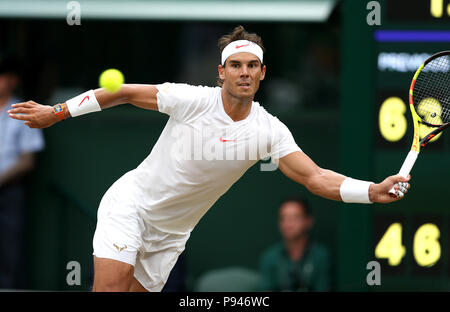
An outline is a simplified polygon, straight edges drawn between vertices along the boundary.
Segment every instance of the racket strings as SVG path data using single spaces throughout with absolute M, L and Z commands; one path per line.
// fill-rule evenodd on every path
M 432 60 L 427 64 L 426 64 L 418 76 L 414 85 L 413 96 L 413 101 L 417 114 L 427 123 L 434 125 L 441 125 L 450 122 L 450 55 L 444 55 Z

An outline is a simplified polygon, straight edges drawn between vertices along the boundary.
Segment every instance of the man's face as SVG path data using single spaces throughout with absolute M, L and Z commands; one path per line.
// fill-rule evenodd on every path
M 265 75 L 266 67 L 261 68 L 261 63 L 258 57 L 251 53 L 246 52 L 242 52 L 230 56 L 226 61 L 226 67 L 219 65 L 219 76 L 223 81 L 223 88 L 234 97 L 241 98 L 253 98 L 259 88 L 260 81 L 264 79 Z
M 284 239 L 289 240 L 296 239 L 309 232 L 312 226 L 313 219 L 304 212 L 304 208 L 300 206 L 300 204 L 296 202 L 286 202 L 280 207 L 279 218 L 279 223 L 280 231 Z

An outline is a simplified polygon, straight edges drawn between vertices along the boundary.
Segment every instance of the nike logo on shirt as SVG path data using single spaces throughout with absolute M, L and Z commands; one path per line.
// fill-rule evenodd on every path
M 222 137 L 221 137 L 218 139 L 222 142 L 233 142 L 236 140 L 232 139 L 225 139 Z

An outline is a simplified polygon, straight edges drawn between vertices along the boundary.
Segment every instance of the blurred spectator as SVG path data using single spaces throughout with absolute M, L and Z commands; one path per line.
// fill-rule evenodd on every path
M 329 291 L 331 284 L 331 277 L 329 253 L 325 247 L 310 239 L 310 231 L 315 220 L 311 214 L 310 209 L 306 200 L 298 198 L 289 198 L 282 202 L 279 209 L 279 226 L 282 237 L 282 241 L 266 250 L 262 255 L 260 264 L 262 281 L 262 289 L 265 291 Z
M 31 129 L 22 122 L 9 117 L 7 112 L 14 103 L 21 101 L 12 95 L 19 83 L 19 69 L 18 62 L 11 57 L 0 57 L 0 288 L 14 288 L 19 287 L 18 278 L 20 270 L 19 263 L 23 260 L 25 215 L 25 193 L 23 185 L 23 177 L 33 169 L 35 162 L 35 153 L 43 149 L 44 142 L 41 130 L 37 129 Z

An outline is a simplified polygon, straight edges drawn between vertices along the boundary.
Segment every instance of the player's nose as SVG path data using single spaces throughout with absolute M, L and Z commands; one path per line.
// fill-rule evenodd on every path
M 241 66 L 241 77 L 247 77 L 249 76 L 249 72 L 247 66 L 245 65 L 243 66 Z

